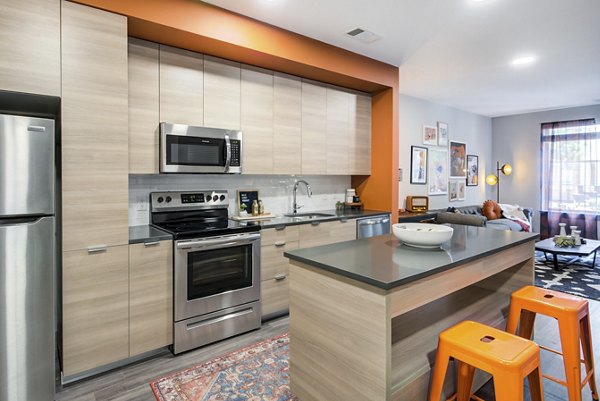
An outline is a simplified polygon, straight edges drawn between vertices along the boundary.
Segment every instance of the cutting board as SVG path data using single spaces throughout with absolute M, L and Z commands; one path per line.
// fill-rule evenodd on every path
M 276 217 L 276 216 L 270 213 L 264 213 L 266 214 L 259 215 L 253 216 L 255 215 L 241 216 L 234 216 L 230 217 L 231 220 L 240 221 L 246 221 L 257 220 L 270 219 Z

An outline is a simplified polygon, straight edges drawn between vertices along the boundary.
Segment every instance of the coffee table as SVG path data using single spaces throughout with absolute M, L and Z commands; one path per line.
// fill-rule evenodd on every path
M 593 266 L 595 266 L 596 256 L 597 251 L 600 247 L 600 241 L 596 240 L 585 239 L 586 243 L 575 247 L 566 247 L 562 248 L 555 245 L 552 238 L 550 238 L 540 241 L 535 244 L 535 250 L 543 251 L 548 261 L 548 253 L 553 255 L 553 264 L 554 270 L 559 270 L 558 263 L 558 255 L 564 255 L 578 257 L 587 256 L 594 253 L 594 257 Z

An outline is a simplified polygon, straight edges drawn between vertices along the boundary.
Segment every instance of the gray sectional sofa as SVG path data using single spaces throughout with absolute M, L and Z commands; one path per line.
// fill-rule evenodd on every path
M 523 231 L 521 225 L 511 220 L 504 218 L 492 220 L 488 220 L 482 213 L 482 207 L 474 205 L 475 206 L 465 206 L 454 208 L 449 208 L 444 212 L 439 212 L 436 217 L 436 223 L 447 223 L 468 225 L 477 226 L 482 226 L 495 229 L 517 231 Z M 523 208 L 524 213 L 531 223 L 533 213 L 533 209 L 529 208 Z

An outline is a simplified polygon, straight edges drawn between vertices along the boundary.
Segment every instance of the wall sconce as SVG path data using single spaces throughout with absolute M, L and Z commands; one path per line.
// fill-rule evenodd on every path
M 508 177 L 512 172 L 512 167 L 509 163 L 503 164 L 501 168 L 498 161 L 497 163 L 496 174 L 489 174 L 486 178 L 486 183 L 491 186 L 497 185 L 497 201 L 499 204 L 499 189 L 500 183 L 499 185 L 500 172 Z

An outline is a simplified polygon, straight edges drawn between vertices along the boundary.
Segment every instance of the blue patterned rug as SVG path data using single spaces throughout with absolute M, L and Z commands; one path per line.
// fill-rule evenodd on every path
M 592 266 L 593 259 L 593 255 L 579 258 L 559 255 L 558 259 L 559 263 L 559 271 L 554 271 L 553 266 L 552 255 L 548 255 L 550 260 L 546 260 L 543 252 L 536 251 L 535 258 L 535 285 L 539 287 L 560 291 L 587 298 L 594 300 L 600 300 L 600 254 L 596 260 L 596 266 Z

